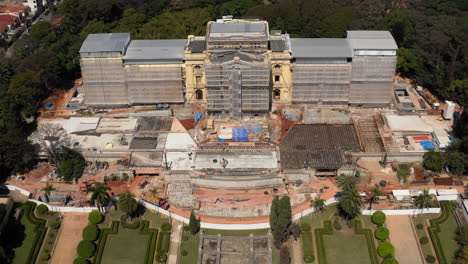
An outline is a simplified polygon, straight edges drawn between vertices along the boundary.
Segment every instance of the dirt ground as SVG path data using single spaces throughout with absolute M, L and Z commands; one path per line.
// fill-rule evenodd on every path
M 64 213 L 64 219 L 62 223 L 62 229 L 59 236 L 56 247 L 51 260 L 51 264 L 57 264 L 72 263 L 76 256 L 76 248 L 78 244 L 82 239 L 82 229 L 87 225 L 88 221 L 87 216 L 88 218 L 88 213 Z
M 412 225 L 410 216 L 406 215 L 400 216 L 387 216 L 386 225 L 390 232 L 390 236 L 389 240 L 395 247 L 395 257 L 399 262 L 401 264 L 424 264 L 424 261 L 421 256 L 418 243 L 416 234 L 414 233 Z

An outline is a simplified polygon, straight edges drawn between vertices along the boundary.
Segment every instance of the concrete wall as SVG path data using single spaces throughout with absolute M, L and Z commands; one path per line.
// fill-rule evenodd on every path
M 387 160 L 389 162 L 393 161 L 409 163 L 412 162 L 422 162 L 423 158 L 424 152 L 409 152 L 405 153 L 388 153 Z M 354 157 L 358 157 L 363 161 L 374 161 L 374 162 L 383 160 L 385 153 L 367 153 L 363 152 L 361 153 L 352 153 L 353 158 Z

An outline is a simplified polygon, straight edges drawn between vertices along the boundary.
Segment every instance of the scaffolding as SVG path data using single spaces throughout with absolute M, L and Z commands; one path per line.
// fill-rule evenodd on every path
M 169 66 L 138 65 L 126 65 L 127 81 L 127 90 L 129 103 L 134 104 L 174 103 L 184 103 L 183 93 L 182 66 L 180 65 Z
M 293 83 L 292 98 L 293 102 L 302 103 L 315 103 L 319 102 L 332 103 L 347 103 L 348 101 L 349 88 L 351 73 L 351 64 L 295 64 L 293 67 Z

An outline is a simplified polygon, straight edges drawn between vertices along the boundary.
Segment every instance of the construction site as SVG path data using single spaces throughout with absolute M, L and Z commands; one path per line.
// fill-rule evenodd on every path
M 214 218 L 231 217 L 266 217 L 269 213 L 271 200 L 276 195 L 289 194 L 294 209 L 306 206 L 315 198 L 330 199 L 337 193 L 334 176 L 360 171 L 365 187 L 384 182 L 389 190 L 407 187 L 412 181 L 426 185 L 434 184 L 436 178 L 422 172 L 423 155 L 428 149 L 445 150 L 452 140 L 452 122 L 463 110 L 451 102 L 439 102 L 425 89 L 395 75 L 396 44 L 388 31 L 349 31 L 346 39 L 295 39 L 275 31 L 269 32 L 267 21 L 224 18 L 210 23 L 205 37 L 188 36 L 187 40 L 131 40 L 129 33 L 90 34 L 80 50 L 83 79 L 77 80 L 74 88 L 67 93 L 56 94 L 44 102 L 38 124 L 59 127 L 69 146 L 79 151 L 88 163 L 81 180 L 106 181 L 116 195 L 128 189 L 142 199 L 153 202 L 149 191 L 156 188 L 160 197 L 167 199 L 176 213 L 189 214 L 193 209 L 201 215 Z M 35 186 L 48 181 L 57 182 L 62 180 L 51 169 L 38 168 L 33 177 L 18 174 L 10 180 L 17 185 Z M 410 175 L 408 184 L 398 177 L 396 172 L 405 167 Z M 39 150 L 35 158 L 47 162 L 46 152 Z

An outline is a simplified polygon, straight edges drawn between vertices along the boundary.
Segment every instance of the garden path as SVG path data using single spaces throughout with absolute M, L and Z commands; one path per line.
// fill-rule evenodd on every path
M 88 224 L 88 213 L 64 213 L 64 216 L 62 224 L 62 229 L 59 236 L 57 241 L 57 245 L 51 259 L 51 264 L 57 264 L 72 263 L 76 256 L 76 249 L 78 244 L 82 239 L 82 231 L 84 227 Z
M 303 239 L 299 238 L 296 240 L 293 238 L 291 238 L 292 252 L 291 251 L 292 263 L 295 264 L 302 264 L 303 262 L 302 240 Z
M 411 216 L 405 215 L 398 216 L 394 215 L 386 215 L 386 225 L 390 232 L 389 240 L 395 247 L 395 257 L 399 262 L 401 264 L 424 264 L 424 261 L 421 256 L 419 247 L 417 239 L 417 235 L 413 229 L 412 225 Z
M 173 220 L 172 223 L 171 238 L 170 245 L 170 249 L 168 257 L 168 264 L 177 264 L 177 260 L 179 251 L 179 249 L 181 242 L 181 236 L 183 227 L 183 223 L 179 221 Z

